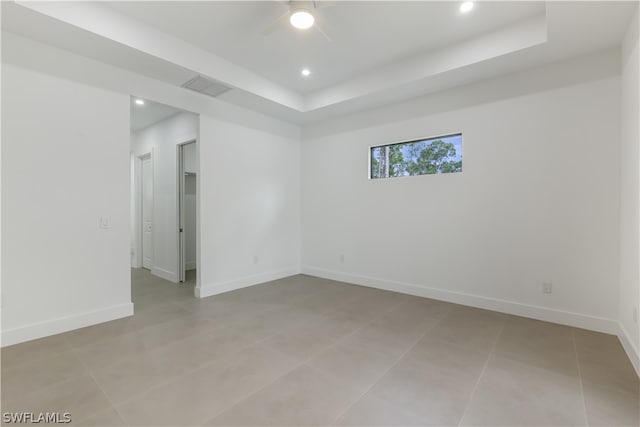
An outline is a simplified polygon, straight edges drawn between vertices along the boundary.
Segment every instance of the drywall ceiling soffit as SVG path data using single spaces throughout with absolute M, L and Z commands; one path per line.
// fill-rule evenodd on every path
M 13 7 L 3 8 L 3 28 L 127 69 L 179 86 L 199 73 L 235 89 L 218 96 L 221 100 L 299 123 L 307 123 L 378 106 L 519 70 L 610 47 L 620 42 L 633 2 L 479 2 L 474 15 L 462 16 L 457 12 L 458 2 L 343 2 L 320 10 L 319 15 L 335 40 L 328 42 L 314 33 L 301 34 L 285 28 L 266 38 L 260 29 L 282 13 L 283 2 L 124 2 L 102 3 L 46 2 L 17 2 Z M 303 65 L 313 69 L 313 75 L 307 81 L 297 74 Z
M 131 117 L 130 128 L 132 132 L 137 132 L 161 121 L 178 114 L 179 114 L 185 111 L 167 105 L 147 100 L 143 100 L 145 105 L 138 105 L 135 101 L 140 98 L 131 97 L 130 103 L 131 105 Z

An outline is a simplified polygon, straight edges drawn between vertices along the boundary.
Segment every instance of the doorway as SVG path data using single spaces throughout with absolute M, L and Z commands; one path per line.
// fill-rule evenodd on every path
M 153 264 L 153 167 L 151 153 L 140 156 L 141 168 L 141 224 L 142 236 L 141 241 L 142 267 L 151 271 Z
M 196 216 L 197 208 L 197 144 L 196 139 L 177 144 L 178 212 L 178 234 L 179 248 L 178 252 L 179 266 L 179 282 L 196 282 L 197 266 L 197 220 Z
M 198 151 L 199 115 L 167 105 L 131 97 L 130 142 L 131 164 L 131 250 L 132 296 L 138 303 L 152 297 L 154 302 L 165 301 L 182 294 L 195 294 L 200 277 L 195 274 L 198 266 L 197 255 L 199 248 L 199 228 L 196 224 L 197 194 L 200 185 Z M 185 233 L 179 233 L 179 225 Z M 179 182 L 176 175 L 183 177 Z M 171 290 L 165 293 L 161 289 Z

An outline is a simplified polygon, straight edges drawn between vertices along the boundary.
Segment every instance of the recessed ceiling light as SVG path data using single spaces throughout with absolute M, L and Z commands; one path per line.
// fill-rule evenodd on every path
M 135 102 L 138 105 L 143 105 L 145 104 L 144 100 L 140 99 L 136 99 Z
M 308 77 L 311 73 L 309 69 L 305 68 L 301 70 L 301 74 L 306 77 L 307 75 Z
M 460 12 L 465 13 L 466 13 L 472 10 L 474 6 L 474 3 L 471 1 L 467 1 L 463 3 L 462 3 L 460 7 Z
M 307 29 L 313 26 L 315 20 L 313 15 L 308 11 L 304 9 L 300 9 L 293 11 L 290 17 L 290 22 L 293 27 L 300 29 Z

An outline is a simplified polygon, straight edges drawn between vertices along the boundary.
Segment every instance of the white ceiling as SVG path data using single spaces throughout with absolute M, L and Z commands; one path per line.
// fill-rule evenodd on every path
M 268 79 L 301 93 L 308 93 L 331 86 L 389 63 L 481 35 L 544 13 L 544 2 L 487 2 L 476 7 L 472 14 L 460 14 L 458 2 L 409 2 L 399 1 L 319 2 L 320 7 L 314 10 L 320 24 L 333 40 L 328 42 L 317 30 L 300 31 L 286 24 L 266 37 L 262 32 L 288 10 L 287 2 L 252 1 L 230 2 L 174 2 L 110 2 L 110 7 L 206 50 L 244 68 L 250 69 Z M 300 72 L 305 66 L 313 71 L 313 78 L 303 78 Z M 298 2 L 308 7 L 313 8 L 313 2 Z
M 623 1 L 581 2 L 503 2 L 479 1 L 469 14 L 463 15 L 458 12 L 459 1 L 437 2 L 366 1 L 318 2 L 317 20 L 334 40 L 328 41 L 317 31 L 302 32 L 284 25 L 266 37 L 262 32 L 287 9 L 287 2 L 262 1 L 208 2 L 17 2 L 13 4 L 2 3 L 2 30 L 13 32 L 178 86 L 199 73 L 234 88 L 218 99 L 297 123 L 309 123 L 434 92 L 455 86 L 618 46 L 637 2 Z M 300 74 L 301 67 L 310 67 L 313 75 L 304 79 Z M 302 2 L 312 8 L 312 2 Z
M 130 127 L 131 131 L 136 132 L 179 113 L 183 111 L 181 110 L 164 104 L 153 102 L 148 100 L 144 100 L 144 105 L 139 105 L 134 102 L 138 98 L 132 97 L 131 100 L 131 118 Z

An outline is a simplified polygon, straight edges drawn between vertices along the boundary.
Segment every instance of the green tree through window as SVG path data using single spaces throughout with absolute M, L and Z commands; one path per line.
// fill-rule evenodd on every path
M 462 134 L 446 136 L 374 147 L 371 150 L 371 178 L 380 178 L 462 172 Z

